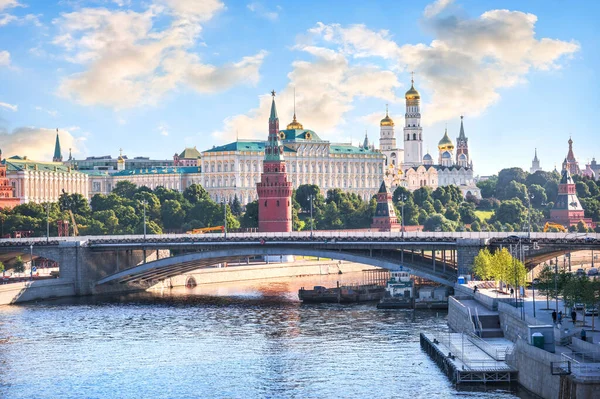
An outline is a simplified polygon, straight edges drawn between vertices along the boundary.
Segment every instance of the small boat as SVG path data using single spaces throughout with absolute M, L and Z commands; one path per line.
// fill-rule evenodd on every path
M 336 288 L 327 288 L 323 286 L 314 286 L 312 290 L 308 290 L 303 287 L 300 289 L 298 295 L 300 300 L 306 303 L 352 303 L 374 301 L 379 301 L 383 296 L 385 292 L 385 287 L 375 284 L 348 286 L 339 286 L 339 282 Z
M 412 309 L 414 306 L 414 284 L 409 271 L 402 270 L 404 271 L 394 271 L 390 273 L 390 278 L 386 284 L 385 291 L 385 295 L 377 305 L 377 309 Z

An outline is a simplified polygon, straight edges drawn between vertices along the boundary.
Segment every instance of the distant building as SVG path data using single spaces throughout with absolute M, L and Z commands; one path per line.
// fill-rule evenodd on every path
M 532 174 L 538 171 L 538 170 L 542 170 L 540 166 L 540 162 L 537 155 L 537 149 L 536 147 L 534 157 L 532 161 L 532 165 L 530 169 L 530 173 Z
M 2 154 L 0 150 L 0 209 L 11 209 L 16 206 L 20 204 L 20 200 L 14 196 L 14 188 L 7 176 L 7 167 L 4 160 L 2 160 Z
M 186 148 L 179 154 L 175 154 L 173 157 L 173 166 L 199 166 L 200 164 L 201 155 L 199 151 L 194 147 L 192 148 Z
M 14 190 L 14 197 L 18 198 L 21 203 L 35 202 L 33 203 L 57 202 L 64 189 L 64 191 L 70 194 L 79 193 L 88 199 L 89 183 L 89 178 L 87 174 L 77 171 L 70 167 L 57 162 L 41 162 L 27 159 L 27 157 L 22 157 L 14 156 L 4 161 L 7 178 Z
M 287 175 L 294 189 L 303 184 L 314 184 L 319 186 L 323 194 L 328 190 L 336 188 L 359 195 L 363 199 L 370 199 L 376 192 L 383 178 L 384 155 L 372 147 L 366 139 L 367 146 L 356 147 L 348 143 L 334 143 L 321 139 L 317 133 L 303 127 L 294 114 L 292 122 L 287 125 L 286 129 L 278 132 L 286 162 Z M 266 142 L 262 140 L 237 140 L 237 141 L 210 149 L 202 152 L 202 184 L 214 201 L 232 200 L 236 195 L 243 204 L 256 200 L 257 196 L 256 184 L 261 180 Z
M 377 203 L 374 216 L 372 220 L 371 229 L 382 232 L 395 231 L 400 231 L 401 225 L 398 220 L 392 200 L 392 195 L 388 190 L 384 181 L 382 181 L 380 188 L 377 194 Z
M 62 162 L 63 159 L 62 154 L 59 137 L 58 130 L 57 128 L 56 130 L 56 137 L 54 153 L 52 162 Z
M 573 140 L 569 137 L 568 143 L 569 147 L 567 156 L 563 162 L 562 166 L 562 170 L 567 169 L 571 175 L 581 175 L 581 171 L 578 163 L 574 155 L 572 146 Z
M 113 173 L 99 172 L 89 173 L 90 186 L 88 195 L 90 199 L 94 194 L 109 194 L 119 181 L 128 181 L 139 187 L 145 186 L 153 190 L 160 186 L 177 191 L 182 192 L 188 187 L 193 184 L 201 184 L 202 177 L 198 166 L 188 166 L 176 167 L 173 166 L 169 167 L 157 167 L 133 170 L 129 169 L 123 170 Z
M 589 165 L 590 168 L 594 173 L 596 181 L 600 179 L 600 164 L 597 163 L 594 157 L 592 160 L 590 164 Z
M 569 169 L 565 168 L 562 172 L 560 182 L 558 188 L 558 193 L 552 209 L 551 208 L 550 221 L 552 222 L 560 224 L 568 228 L 577 225 L 581 220 L 589 227 L 594 227 L 594 224 L 590 218 L 585 218 L 584 214 L 584 210 L 576 194 L 576 186 L 573 180 Z

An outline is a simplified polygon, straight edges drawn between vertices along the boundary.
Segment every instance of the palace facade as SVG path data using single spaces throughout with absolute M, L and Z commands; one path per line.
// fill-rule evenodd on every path
M 369 199 L 376 193 L 383 178 L 384 155 L 370 146 L 357 147 L 347 143 L 334 143 L 321 139 L 317 133 L 304 127 L 297 119 L 294 112 L 293 120 L 285 129 L 279 131 L 279 138 L 282 145 L 287 167 L 287 177 L 294 188 L 304 184 L 318 184 L 324 195 L 328 189 L 338 188 L 358 195 L 365 199 Z M 202 185 L 215 201 L 232 200 L 236 195 L 243 204 L 257 200 L 256 184 L 261 180 L 266 141 L 262 140 L 237 140 L 237 141 L 202 152 Z

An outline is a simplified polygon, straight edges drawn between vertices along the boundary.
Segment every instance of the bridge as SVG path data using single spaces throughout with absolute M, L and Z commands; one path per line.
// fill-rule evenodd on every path
M 417 275 L 445 285 L 453 285 L 460 274 L 470 274 L 473 260 L 481 248 L 488 246 L 494 248 L 508 247 L 515 252 L 522 249 L 526 265 L 531 266 L 570 251 L 600 249 L 600 234 L 556 233 L 483 233 L 407 232 L 403 234 L 397 232 L 333 231 L 307 232 L 277 233 L 255 233 L 156 235 L 64 237 L 7 239 L 0 239 L 0 260 L 6 263 L 20 254 L 27 261 L 32 253 L 34 258 L 41 257 L 58 262 L 60 266 L 60 281 L 72 285 L 72 295 L 86 295 L 148 287 L 164 279 L 223 262 L 236 263 L 243 267 L 248 258 L 287 255 L 310 256 L 354 262 L 394 270 L 408 267 Z

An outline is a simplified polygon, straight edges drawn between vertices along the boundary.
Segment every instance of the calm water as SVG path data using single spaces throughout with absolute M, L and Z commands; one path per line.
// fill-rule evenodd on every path
M 379 311 L 372 305 L 303 305 L 294 298 L 298 285 L 311 286 L 312 280 L 277 283 L 253 283 L 240 286 L 188 289 L 130 295 L 109 299 L 60 300 L 17 306 L 0 307 L 0 339 L 9 338 L 8 343 L 0 344 L 0 398 L 383 398 L 452 398 L 457 397 L 516 398 L 506 391 L 457 392 L 437 367 L 419 348 L 419 331 L 445 331 L 446 325 L 445 314 L 404 311 Z

